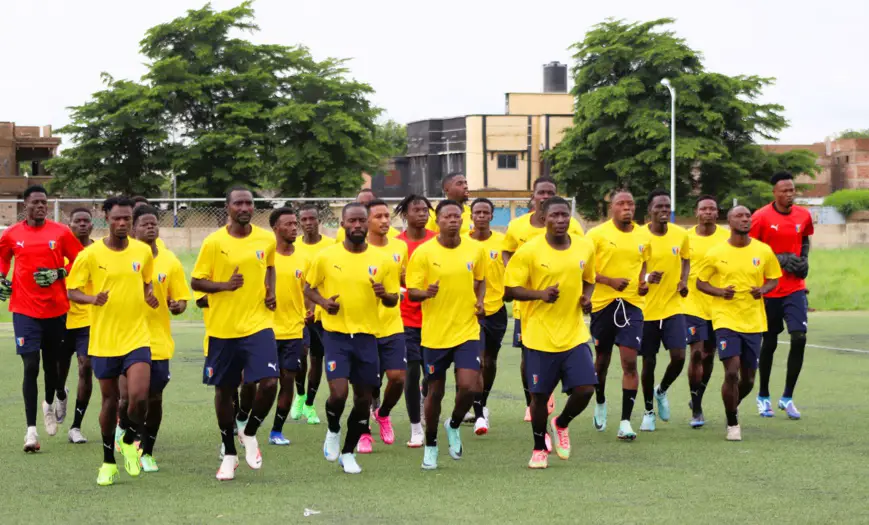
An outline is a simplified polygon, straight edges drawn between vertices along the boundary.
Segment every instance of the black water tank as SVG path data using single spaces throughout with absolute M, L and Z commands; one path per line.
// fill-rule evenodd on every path
M 544 74 L 543 91 L 546 93 L 567 93 L 567 65 L 555 61 L 543 66 Z

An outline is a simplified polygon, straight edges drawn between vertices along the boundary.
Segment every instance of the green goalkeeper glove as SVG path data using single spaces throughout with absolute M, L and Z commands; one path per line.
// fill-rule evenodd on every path
M 33 275 L 37 284 L 42 287 L 48 287 L 59 279 L 64 279 L 67 275 L 66 269 L 61 267 L 56 269 L 39 268 Z
M 0 301 L 4 302 L 8 300 L 11 295 L 12 291 L 12 284 L 9 280 L 5 279 L 0 279 Z

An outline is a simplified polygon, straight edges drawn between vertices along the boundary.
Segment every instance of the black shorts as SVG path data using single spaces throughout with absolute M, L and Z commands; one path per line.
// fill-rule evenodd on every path
M 70 357 L 74 354 L 80 357 L 88 357 L 88 351 L 90 327 L 87 326 L 66 330 L 63 337 L 62 348 L 62 355 Z
M 91 360 L 94 374 L 95 377 L 100 380 L 117 378 L 122 375 L 126 375 L 127 370 L 133 365 L 142 362 L 147 363 L 151 366 L 151 352 L 149 347 L 141 347 L 131 351 L 124 355 L 107 357 L 92 356 Z
M 273 329 L 269 328 L 244 337 L 223 339 L 210 336 L 208 341 L 209 353 L 206 359 L 203 377 L 203 381 L 206 385 L 225 387 L 238 387 L 244 379 L 245 384 L 254 383 L 267 378 L 279 378 L 279 366 L 276 342 Z
M 613 345 L 624 346 L 638 351 L 642 348 L 643 325 L 644 318 L 642 310 L 626 301 L 617 299 L 601 310 L 591 314 L 591 324 L 590 329 L 597 352 L 611 352 Z
M 699 342 L 715 342 L 714 331 L 711 321 L 691 315 L 685 315 L 687 343 L 690 345 Z
M 807 322 L 808 306 L 805 290 L 801 290 L 780 298 L 765 298 L 764 300 L 768 325 L 768 332 L 777 335 L 782 332 L 786 325 L 788 333 L 801 332 L 807 332 Z
M 313 357 L 323 358 L 324 354 L 323 334 L 324 332 L 322 322 L 318 321 L 305 327 L 308 337 L 307 345 L 310 353 Z
M 407 357 L 408 361 L 423 361 L 421 345 L 421 328 L 415 327 L 404 327 L 405 338 L 405 342 Z
M 504 335 L 505 335 L 508 321 L 506 307 L 502 305 L 502 308 L 491 315 L 487 316 L 480 320 L 481 331 L 480 338 L 484 352 L 492 355 L 497 356 L 500 350 Z
M 23 314 L 13 313 L 12 317 L 16 346 L 16 354 L 21 355 L 42 350 L 44 355 L 54 356 L 60 351 L 65 330 L 66 320 L 66 314 L 58 317 L 42 319 L 28 316 Z
M 662 343 L 666 350 L 672 350 L 685 349 L 687 345 L 685 316 L 681 314 L 677 314 L 661 320 L 644 321 L 643 325 L 642 346 L 640 354 L 647 358 L 656 355 Z
M 287 340 L 276 340 L 278 355 L 279 369 L 295 372 L 299 370 L 301 366 L 301 361 L 304 357 L 304 344 L 303 339 L 291 339 Z
M 758 368 L 762 336 L 760 333 L 743 333 L 724 328 L 715 330 L 716 346 L 718 350 L 719 358 L 722 361 L 734 357 L 741 357 L 741 363 L 755 370 Z
M 168 359 L 151 361 L 150 390 L 150 394 L 162 393 L 165 388 L 171 379 Z

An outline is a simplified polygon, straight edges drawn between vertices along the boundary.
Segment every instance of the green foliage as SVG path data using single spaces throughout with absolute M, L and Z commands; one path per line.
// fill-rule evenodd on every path
M 387 142 L 389 149 L 386 156 L 391 157 L 405 155 L 407 152 L 407 133 L 406 126 L 398 123 L 391 119 L 377 126 L 377 136 Z
M 805 151 L 776 155 L 766 152 L 754 142 L 755 138 L 773 139 L 787 124 L 781 105 L 760 103 L 756 101 L 773 79 L 755 76 L 729 76 L 705 71 L 699 54 L 671 32 L 661 29 L 674 21 L 666 18 L 643 23 L 609 20 L 594 27 L 581 42 L 575 44 L 574 91 L 576 110 L 573 127 L 566 132 L 564 140 L 546 156 L 553 162 L 553 172 L 565 185 L 567 191 L 577 196 L 577 207 L 583 215 L 595 219 L 605 215 L 605 199 L 614 188 L 628 188 L 634 193 L 639 209 L 645 209 L 645 195 L 657 187 L 670 187 L 670 95 L 660 81 L 668 77 L 676 91 L 676 191 L 678 212 L 687 212 L 693 204 L 687 196 L 698 193 L 708 193 L 723 198 L 731 192 L 757 191 L 758 186 L 751 181 L 766 180 L 773 169 L 786 169 L 797 172 L 815 173 L 813 153 Z
M 855 212 L 869 210 L 869 190 L 865 189 L 848 189 L 835 192 L 828 196 L 824 200 L 824 205 L 834 207 L 846 218 Z
M 835 138 L 839 139 L 852 139 L 869 138 L 869 128 L 866 129 L 858 130 L 849 129 L 842 132 Z

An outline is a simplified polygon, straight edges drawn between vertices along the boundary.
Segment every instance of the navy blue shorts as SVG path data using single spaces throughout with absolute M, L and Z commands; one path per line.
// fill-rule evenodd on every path
M 63 336 L 65 332 L 66 320 L 66 315 L 52 318 L 41 319 L 14 312 L 12 316 L 16 347 L 16 354 L 21 355 L 42 350 L 44 354 L 56 355 L 62 347 Z
M 304 357 L 304 339 L 292 339 L 290 340 L 276 340 L 279 364 L 280 370 L 297 371 L 301 368 L 301 361 Z
M 77 355 L 79 357 L 88 357 L 88 351 L 90 327 L 88 326 L 71 329 L 66 329 L 63 337 L 62 348 L 63 348 L 62 355 L 67 356 Z
M 305 327 L 305 336 L 308 339 L 305 341 L 305 345 L 309 350 L 311 356 L 323 358 L 324 354 L 324 348 L 323 335 L 324 331 L 322 322 L 318 321 Z
M 306 349 L 310 347 L 310 331 L 308 326 L 306 325 L 303 329 L 303 343 Z
M 209 354 L 206 359 L 203 378 L 203 382 L 208 385 L 226 387 L 236 387 L 240 385 L 243 379 L 245 383 L 254 383 L 266 378 L 279 378 L 279 365 L 276 342 L 273 330 L 269 328 L 244 337 L 227 339 L 210 336 L 208 344 Z
M 741 357 L 741 365 L 746 365 L 753 369 L 757 369 L 758 367 L 762 337 L 762 333 L 741 333 L 725 328 L 715 330 L 716 344 L 720 360 L 725 360 L 732 357 Z
M 687 348 L 687 340 L 686 336 L 687 330 L 685 316 L 681 314 L 677 314 L 662 320 L 648 321 L 644 321 L 643 326 L 642 344 L 640 354 L 644 356 L 652 356 L 656 355 L 662 343 L 667 351 Z
M 469 340 L 455 347 L 442 349 L 435 349 L 423 347 L 426 377 L 437 380 L 445 379 L 447 370 L 454 363 L 456 369 L 466 369 L 479 371 L 481 367 L 481 344 L 479 340 Z
M 169 359 L 164 359 L 160 360 L 151 360 L 150 391 L 151 394 L 162 393 L 170 381 L 170 374 Z
M 685 315 L 687 343 L 690 345 L 699 342 L 714 342 L 714 332 L 711 321 L 707 320 L 691 315 Z
M 480 339 L 483 350 L 486 354 L 497 356 L 500 350 L 504 335 L 505 335 L 508 321 L 506 307 L 502 306 L 500 310 L 491 315 L 483 317 L 480 321 L 481 330 Z
M 768 332 L 777 335 L 783 331 L 785 324 L 789 333 L 800 332 L 807 332 L 807 323 L 808 305 L 805 290 L 800 290 L 783 297 L 777 298 L 764 298 L 766 312 L 768 324 Z
M 614 345 L 627 347 L 638 351 L 642 348 L 643 325 L 643 310 L 625 301 L 619 299 L 614 301 L 600 311 L 592 313 L 590 329 L 597 352 L 611 352 Z
M 332 381 L 338 379 L 349 379 L 350 384 L 364 386 L 380 386 L 380 367 L 377 340 L 372 334 L 347 334 L 335 332 L 324 331 L 323 335 L 325 368 L 327 380 Z
M 513 331 L 512 346 L 515 348 L 522 348 L 521 323 L 520 319 L 514 319 Z
M 577 386 L 597 385 L 598 381 L 594 366 L 591 350 L 588 344 L 584 343 L 569 350 L 561 352 L 546 352 L 530 349 L 526 350 L 526 378 L 529 392 L 536 394 L 549 394 L 553 392 L 559 381 L 561 381 L 563 392 L 568 392 Z
M 404 333 L 399 333 L 386 337 L 377 339 L 377 345 L 381 372 L 388 370 L 401 370 L 403 371 L 407 369 L 407 354 Z
M 421 328 L 413 327 L 405 327 L 404 330 L 405 338 L 406 356 L 408 361 L 422 361 L 421 338 Z
M 100 380 L 117 378 L 121 375 L 125 375 L 130 366 L 142 362 L 151 364 L 151 352 L 149 347 L 141 347 L 131 351 L 124 355 L 112 357 L 105 357 L 91 356 L 92 367 L 95 377 Z

